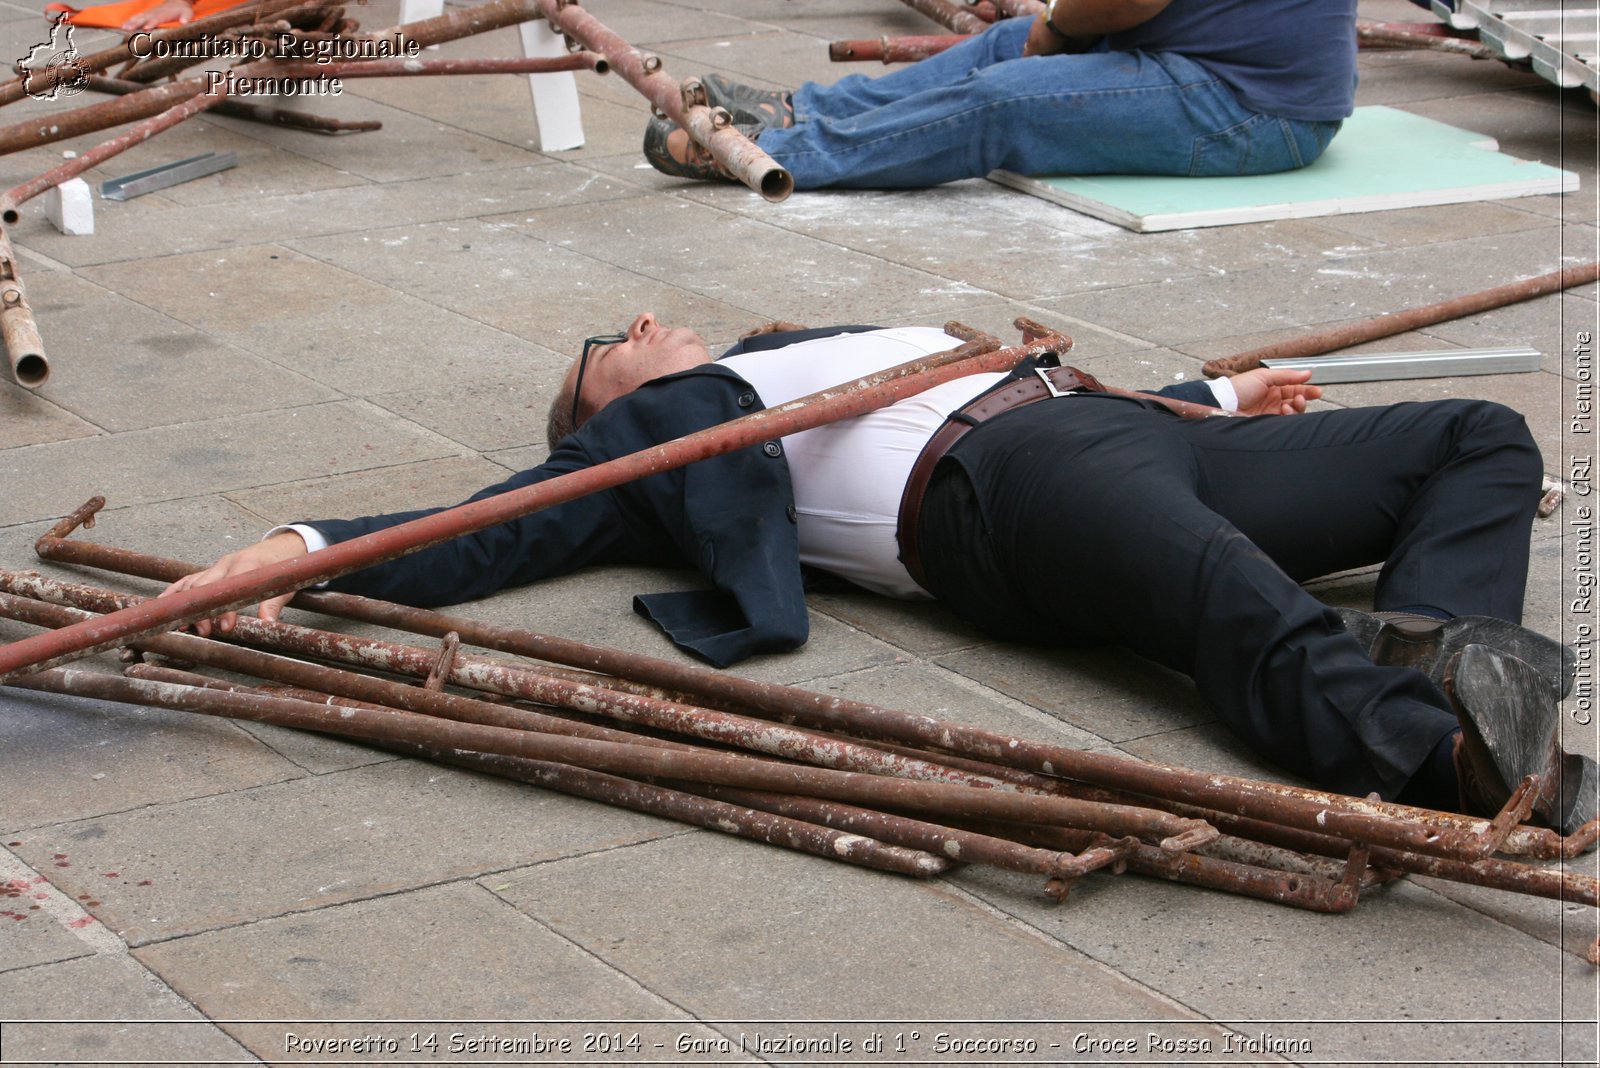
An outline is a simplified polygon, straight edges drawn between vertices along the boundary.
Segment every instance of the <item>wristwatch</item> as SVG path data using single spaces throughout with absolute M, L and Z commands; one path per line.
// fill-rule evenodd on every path
M 1066 40 L 1071 36 L 1060 29 L 1053 23 L 1054 16 L 1059 0 L 1049 0 L 1043 13 L 1044 23 L 1049 30 L 1060 39 Z

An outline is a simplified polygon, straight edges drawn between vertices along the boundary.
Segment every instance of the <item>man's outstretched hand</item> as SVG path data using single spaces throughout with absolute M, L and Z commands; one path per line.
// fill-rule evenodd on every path
M 239 574 L 305 555 L 308 549 L 300 534 L 292 530 L 280 532 L 244 549 L 225 555 L 208 568 L 180 579 L 168 586 L 159 596 L 166 596 L 203 586 Z M 195 632 L 202 636 L 210 636 L 213 621 L 220 633 L 232 632 L 237 620 L 237 613 L 230 611 L 211 619 L 202 619 L 193 624 Z M 278 619 L 282 609 L 292 597 L 292 592 L 263 602 L 258 607 L 258 618 L 273 621 Z
M 1309 370 L 1274 369 L 1263 367 L 1233 376 L 1230 380 L 1238 398 L 1238 415 L 1288 415 L 1304 413 L 1308 402 L 1321 398 L 1322 388 L 1308 383 L 1313 373 Z

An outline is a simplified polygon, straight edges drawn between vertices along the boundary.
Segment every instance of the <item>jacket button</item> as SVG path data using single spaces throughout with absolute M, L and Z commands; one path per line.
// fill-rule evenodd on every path
M 757 395 L 752 391 L 746 391 L 737 397 L 737 405 L 742 408 L 750 408 L 754 403 Z
M 795 505 L 791 504 L 786 509 L 786 513 L 787 517 L 791 523 L 797 523 L 797 509 Z
M 768 457 L 776 458 L 782 455 L 782 448 L 778 441 L 767 441 L 762 447 L 764 452 Z

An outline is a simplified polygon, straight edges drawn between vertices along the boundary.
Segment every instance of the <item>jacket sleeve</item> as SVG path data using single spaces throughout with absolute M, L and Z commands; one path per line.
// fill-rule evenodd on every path
M 681 648 L 721 666 L 757 653 L 793 649 L 805 641 L 808 629 L 794 524 L 789 515 L 793 498 L 786 462 L 757 445 L 584 496 L 335 580 L 329 588 L 418 605 L 454 604 L 500 590 L 602 562 L 697 567 L 713 589 L 639 599 L 659 611 L 646 611 Z M 557 446 L 546 462 L 475 494 L 473 500 L 516 489 L 634 452 L 753 411 L 749 386 L 727 369 L 709 368 L 658 379 L 609 406 Z M 329 541 L 342 541 L 442 510 L 429 509 L 351 520 L 310 521 Z
M 1166 386 L 1158 390 L 1146 391 L 1159 395 L 1215 408 L 1220 407 L 1215 394 L 1205 381 L 1190 381 Z

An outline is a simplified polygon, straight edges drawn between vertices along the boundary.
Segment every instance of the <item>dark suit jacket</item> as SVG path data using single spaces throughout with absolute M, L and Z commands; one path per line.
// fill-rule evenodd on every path
M 636 596 L 635 609 L 658 624 L 679 647 L 720 667 L 759 653 L 785 651 L 805 643 L 808 632 L 789 471 L 783 458 L 752 447 L 590 495 L 336 579 L 329 588 L 419 606 L 454 604 L 600 562 L 696 567 L 714 589 Z M 609 405 L 556 447 L 544 463 L 479 492 L 471 501 L 519 488 L 649 447 L 763 408 L 752 387 L 729 368 L 709 364 L 653 381 Z M 334 543 L 442 510 L 426 509 L 357 519 L 307 521 Z M 771 350 L 811 338 L 874 329 L 856 326 L 756 336 L 723 353 Z M 1161 391 L 1204 403 L 1214 403 L 1203 382 Z

